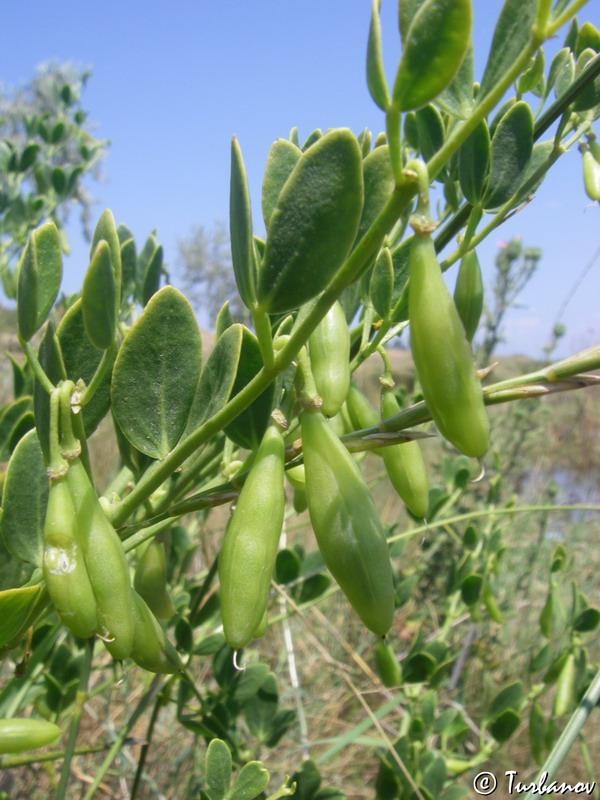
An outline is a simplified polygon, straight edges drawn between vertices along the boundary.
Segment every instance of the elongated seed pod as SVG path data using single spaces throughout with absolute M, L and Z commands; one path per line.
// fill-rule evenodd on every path
M 145 547 L 139 559 L 134 578 L 134 587 L 136 591 L 145 601 L 155 616 L 159 618 L 168 619 L 175 614 L 175 609 L 167 587 L 167 568 L 164 544 L 153 538 Z
M 587 196 L 592 200 L 596 201 L 600 201 L 600 162 L 597 161 L 591 151 L 586 149 L 583 153 L 583 167 L 584 185 Z
M 325 563 L 353 607 L 367 627 L 378 635 L 384 635 L 391 627 L 394 609 L 393 578 L 387 542 L 369 491 L 352 457 L 331 430 L 324 416 L 314 409 L 302 411 L 301 419 L 308 508 L 313 529 Z
M 62 734 L 61 729 L 53 723 L 45 720 L 22 718 L 12 718 L 8 719 L 0 719 L 0 754 L 8 754 L 17 753 L 41 747 L 54 741 Z
M 136 664 L 151 672 L 165 674 L 173 674 L 183 667 L 179 654 L 167 637 L 165 632 L 144 600 L 135 590 L 131 590 L 134 628 L 133 644 L 130 656 Z
M 284 444 L 282 436 L 276 425 L 272 424 L 265 433 L 226 530 L 218 561 L 218 569 L 221 588 L 221 611 L 225 638 L 232 648 L 238 649 L 245 646 L 252 638 L 259 627 L 267 606 L 270 583 L 274 569 L 285 506 L 284 477 Z
M 384 639 L 379 639 L 376 644 L 374 650 L 375 662 L 378 674 L 384 686 L 389 687 L 398 687 L 402 682 L 402 675 L 400 665 L 394 651 Z
M 323 401 L 322 410 L 326 416 L 331 417 L 337 414 L 346 398 L 350 383 L 350 335 L 344 312 L 340 303 L 336 300 L 309 338 L 309 353 L 311 368 L 317 390 Z
M 426 518 L 429 502 L 428 478 L 420 446 L 416 439 L 402 443 L 383 448 L 382 453 L 384 462 L 388 476 L 396 491 L 407 507 L 416 517 Z M 401 410 L 393 391 L 389 389 L 383 389 L 381 400 L 382 416 L 386 418 L 392 416 Z
M 85 469 L 79 458 L 71 460 L 67 475 L 67 479 L 75 506 L 79 535 L 87 570 L 97 606 L 97 630 L 106 640 L 105 645 L 114 658 L 121 660 L 131 655 L 134 630 L 132 593 L 128 568 L 121 540 L 104 513 Z
M 409 317 L 413 358 L 428 409 L 442 435 L 462 452 L 471 457 L 481 458 L 487 451 L 489 444 L 489 424 L 483 400 L 481 385 L 476 373 L 469 344 L 466 338 L 463 325 L 442 276 L 431 234 L 416 232 L 413 238 L 409 259 L 410 280 L 409 289 Z
M 470 250 L 463 257 L 460 264 L 454 291 L 454 301 L 460 318 L 463 324 L 467 340 L 471 342 L 479 324 L 483 308 L 484 290 L 480 264 L 475 250 Z
M 96 602 L 88 575 L 82 549 L 79 541 L 75 508 L 66 476 L 62 476 L 53 480 L 50 487 L 44 527 L 43 574 L 50 597 L 61 620 L 72 633 L 83 638 L 91 637 L 96 632 L 97 618 Z
M 346 400 L 346 406 L 351 423 L 356 430 L 370 427 L 378 425 L 380 421 L 379 415 L 364 393 L 353 383 L 351 383 Z

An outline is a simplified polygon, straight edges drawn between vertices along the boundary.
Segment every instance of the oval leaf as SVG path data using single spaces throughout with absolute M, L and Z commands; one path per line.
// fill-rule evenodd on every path
M 288 140 L 279 138 L 271 146 L 267 158 L 263 180 L 262 193 L 262 211 L 265 224 L 268 227 L 272 213 L 277 203 L 280 192 L 302 154 L 302 150 Z
M 112 213 L 108 208 L 102 214 L 96 226 L 92 239 L 90 254 L 90 258 L 92 258 L 100 241 L 105 240 L 109 247 L 115 283 L 115 294 L 117 306 L 120 304 L 122 280 L 121 248 L 116 226 Z
M 105 350 L 114 342 L 116 322 L 116 286 L 109 245 L 105 240 L 101 240 L 94 253 L 85 276 L 82 292 L 82 307 L 85 329 L 90 340 L 98 350 Z
M 232 137 L 231 150 L 230 207 L 230 230 L 232 261 L 234 273 L 239 294 L 245 305 L 249 308 L 253 307 L 255 294 L 255 270 L 250 199 L 245 168 L 240 147 L 236 137 Z
M 486 190 L 481 204 L 486 210 L 497 208 L 511 198 L 521 184 L 523 175 L 531 157 L 533 145 L 533 117 L 529 105 L 523 101 L 519 101 L 510 108 L 498 124 L 491 141 L 490 168 Z
M 48 479 L 40 445 L 36 431 L 32 430 L 23 437 L 15 449 L 7 468 L 3 492 L 3 511 L 1 525 L 1 530 L 6 548 L 15 558 L 41 567 L 43 544 L 43 531 L 48 495 Z
M 48 596 L 40 585 L 33 586 L 10 589 L 0 592 L 0 649 L 16 645 L 44 607 Z
M 218 739 L 213 739 L 208 746 L 206 756 L 205 765 L 207 789 L 212 800 L 223 800 L 229 786 L 231 776 L 232 760 L 231 752 L 225 741 Z
M 466 199 L 473 205 L 478 205 L 482 197 L 489 166 L 491 142 L 487 122 L 483 120 L 461 146 L 458 156 L 459 160 L 458 175 L 461 189 Z
M 259 272 L 257 297 L 262 310 L 272 314 L 296 308 L 320 293 L 328 284 L 349 253 L 357 233 L 363 202 L 362 154 L 356 138 L 350 130 L 342 128 L 333 130 L 323 136 L 301 156 L 284 186 L 270 219 L 265 255 Z
M 367 63 L 366 67 L 368 88 L 373 100 L 380 109 L 386 111 L 389 104 L 389 97 L 383 64 L 381 33 L 381 25 L 379 13 L 381 0 L 372 0 L 371 18 L 367 48 Z
M 188 300 L 174 287 L 167 286 L 154 295 L 123 341 L 114 366 L 111 389 L 113 411 L 121 430 L 134 447 L 152 458 L 163 458 L 178 441 L 187 421 L 199 377 L 201 358 L 201 339 L 194 314 Z
M 46 320 L 58 293 L 62 277 L 62 256 L 59 233 L 53 222 L 42 225 L 31 233 L 20 263 L 19 270 L 17 294 L 17 311 L 19 334 L 27 342 Z

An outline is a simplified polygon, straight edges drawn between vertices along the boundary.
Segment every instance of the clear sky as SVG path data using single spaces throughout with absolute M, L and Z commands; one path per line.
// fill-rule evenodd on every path
M 101 3 L 78 0 L 29 0 L 4 9 L 1 81 L 6 85 L 26 82 L 41 61 L 70 61 L 93 70 L 82 102 L 97 126 L 93 133 L 112 142 L 103 166 L 105 182 L 89 184 L 97 200 L 96 218 L 106 206 L 133 230 L 139 246 L 155 226 L 177 285 L 177 239 L 188 235 L 193 225 L 228 219 L 230 139 L 233 133 L 240 139 L 250 183 L 256 233 L 263 234 L 260 206 L 261 177 L 269 145 L 297 124 L 301 138 L 317 127 L 349 126 L 357 133 L 365 126 L 376 132 L 383 128 L 383 116 L 368 96 L 364 69 L 371 0 L 171 0 L 105 0 Z M 563 156 L 530 206 L 504 225 L 479 249 L 485 277 L 490 280 L 497 243 L 520 233 L 525 244 L 543 249 L 542 265 L 522 297 L 522 307 L 508 318 L 506 351 L 539 356 L 563 300 L 600 245 L 600 206 L 589 202 L 583 191 L 580 154 L 575 150 Z M 600 341 L 600 258 L 592 267 L 574 295 L 563 318 L 568 330 L 560 356 Z M 501 1 L 474 0 L 476 77 L 481 76 Z M 75 221 L 68 229 L 73 251 L 65 264 L 65 291 L 78 289 L 87 263 L 87 250 Z M 392 80 L 400 49 L 396 23 L 396 0 L 383 0 L 384 47 L 388 78 Z M 600 2 L 591 0 L 578 16 L 600 26 Z M 555 53 L 559 42 L 547 46 Z

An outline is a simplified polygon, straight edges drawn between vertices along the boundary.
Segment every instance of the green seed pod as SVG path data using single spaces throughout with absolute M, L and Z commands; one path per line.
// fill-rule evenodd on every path
M 280 431 L 273 423 L 265 433 L 226 530 L 218 561 L 218 568 L 221 587 L 221 610 L 225 638 L 232 648 L 238 649 L 244 647 L 253 637 L 265 613 L 283 520 L 285 503 L 284 482 L 284 443 Z
M 331 417 L 337 414 L 346 398 L 350 383 L 350 335 L 344 312 L 340 302 L 336 301 L 332 306 L 309 338 L 309 352 L 311 368 L 317 390 L 323 401 L 322 410 L 326 416 Z
M 55 724 L 45 720 L 18 718 L 0 719 L 0 754 L 12 754 L 38 748 L 55 741 L 62 733 L 60 728 Z
M 429 500 L 428 478 L 419 443 L 416 439 L 402 443 L 383 448 L 382 453 L 384 462 L 388 476 L 396 491 L 407 507 L 416 517 L 425 518 L 428 510 Z M 401 410 L 392 389 L 385 389 L 382 393 L 381 401 L 382 415 L 385 419 L 392 416 Z
M 70 462 L 67 479 L 75 506 L 79 536 L 91 585 L 96 599 L 97 611 L 97 631 L 107 638 L 105 645 L 114 658 L 121 660 L 129 656 L 133 645 L 133 604 L 129 573 L 121 540 L 104 513 L 85 469 L 78 457 Z
M 587 196 L 592 200 L 596 201 L 600 200 L 600 164 L 596 159 L 590 150 L 586 149 L 583 153 L 583 167 L 584 185 Z
M 303 463 L 285 470 L 285 475 L 293 488 L 301 491 L 305 491 L 306 486 L 305 471 Z
M 330 428 L 324 416 L 314 409 L 302 411 L 301 420 L 308 507 L 313 529 L 325 563 L 353 607 L 367 627 L 378 635 L 384 635 L 391 627 L 394 610 L 394 594 L 392 572 L 387 542 L 369 491 L 352 457 Z
M 470 457 L 481 458 L 487 451 L 489 444 L 489 424 L 483 400 L 481 385 L 474 366 L 470 347 L 460 318 L 442 276 L 430 234 L 416 232 L 413 238 L 409 259 L 410 280 L 409 289 L 409 315 L 413 358 L 428 409 L 442 435 L 457 448 Z
M 173 674 L 182 668 L 182 663 L 177 651 L 168 639 L 163 629 L 144 600 L 135 590 L 131 590 L 134 632 L 132 649 L 130 654 L 133 661 L 147 671 L 164 674 Z
M 66 475 L 52 481 L 50 488 L 44 528 L 43 574 L 50 597 L 62 621 L 69 630 L 76 635 L 86 639 L 96 632 L 97 616 L 96 602 L 85 564 L 84 557 L 78 538 L 77 523 L 75 510 Z
M 268 613 L 266 609 L 258 626 L 255 630 L 253 634 L 253 638 L 258 638 L 262 637 L 265 633 L 268 627 Z
M 351 383 L 346 400 L 346 406 L 351 423 L 354 429 L 357 430 L 379 425 L 380 420 L 379 415 L 368 399 L 360 389 L 353 383 Z
M 398 687 L 402 682 L 402 675 L 400 665 L 393 650 L 385 640 L 382 638 L 377 641 L 374 651 L 375 662 L 378 674 L 384 686 L 389 687 Z
M 571 652 L 567 656 L 558 677 L 553 707 L 553 712 L 554 716 L 561 716 L 569 711 L 574 701 L 575 693 L 576 665 L 575 655 Z
M 175 609 L 168 591 L 167 582 L 167 568 L 164 544 L 153 538 L 145 547 L 139 559 L 134 578 L 134 587 L 136 591 L 146 602 L 155 616 L 159 618 L 170 619 L 175 613 Z
M 454 300 L 458 313 L 463 324 L 467 340 L 471 342 L 479 324 L 483 308 L 484 290 L 480 264 L 475 250 L 470 250 L 462 257 L 456 281 L 454 293 Z

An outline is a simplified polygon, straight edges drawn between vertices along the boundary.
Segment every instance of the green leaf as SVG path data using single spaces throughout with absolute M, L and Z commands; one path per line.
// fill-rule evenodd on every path
M 369 153 L 363 162 L 363 172 L 364 202 L 356 238 L 356 244 L 372 224 L 392 195 L 394 187 L 394 180 L 389 153 L 388 145 L 382 145 Z
M 16 646 L 27 630 L 34 622 L 47 603 L 47 595 L 40 584 L 33 586 L 9 589 L 0 592 L 0 649 Z
M 490 167 L 487 185 L 481 204 L 486 210 L 497 208 L 511 198 L 521 184 L 523 174 L 531 157 L 533 145 L 533 117 L 529 105 L 522 100 L 512 106 L 498 124 L 491 141 Z
M 540 142 L 536 142 L 533 146 L 530 160 L 523 174 L 519 188 L 515 194 L 515 204 L 519 203 L 530 195 L 536 192 L 543 181 L 555 155 L 554 146 L 554 142 L 551 138 Z M 529 180 L 541 170 L 541 176 L 531 185 L 527 185 Z
M 279 550 L 277 554 L 274 575 L 276 583 L 285 585 L 296 579 L 300 573 L 301 562 L 298 554 L 295 549 L 288 548 L 284 548 Z
M 444 787 L 447 777 L 445 762 L 443 756 L 437 756 L 425 770 L 423 774 L 423 784 L 431 793 L 434 798 L 439 797 Z
M 559 598 L 553 585 L 549 591 L 545 604 L 541 611 L 539 620 L 540 628 L 544 636 L 549 639 L 555 636 L 563 621 L 564 614 L 564 610 Z
M 234 321 L 229 308 L 229 302 L 227 299 L 218 313 L 215 322 L 215 339 L 218 340 L 226 330 L 234 324 Z
M 541 85 L 544 79 L 544 52 L 541 47 L 530 60 L 529 66 L 526 68 L 517 81 L 517 91 L 521 94 L 531 91 L 539 96 L 545 92 L 545 85 Z M 538 91 L 541 87 L 542 92 Z
M 136 296 L 140 303 L 143 304 L 143 300 L 144 286 L 149 265 L 152 258 L 159 246 L 153 232 L 147 238 L 142 249 L 137 257 L 135 275 Z
M 576 618 L 573 624 L 573 629 L 578 632 L 589 632 L 595 630 L 600 623 L 600 610 L 594 607 L 590 607 L 582 611 Z
M 166 286 L 152 297 L 145 309 L 128 332 L 120 348 L 113 370 L 111 392 L 113 412 L 122 431 L 133 446 L 150 457 L 158 459 L 167 455 L 180 438 L 188 418 L 199 378 L 201 359 L 201 340 L 194 313 L 187 299 L 174 287 Z
M 163 272 L 163 248 L 159 245 L 154 251 L 149 261 L 145 271 L 142 287 L 142 303 L 145 307 L 151 298 L 159 289 L 161 276 Z
M 188 418 L 184 431 L 184 437 L 196 430 L 200 425 L 220 410 L 227 402 L 233 389 L 241 354 L 244 329 L 241 324 L 236 323 L 225 330 L 218 339 L 202 370 Z
M 548 83 L 554 85 L 555 97 L 558 99 L 569 89 L 575 78 L 575 60 L 572 52 L 567 48 L 562 48 L 556 55 L 551 67 Z
M 596 76 L 594 79 L 588 82 L 583 90 L 578 95 L 573 104 L 574 111 L 586 111 L 594 108 L 600 104 L 600 76 Z M 575 67 L 575 78 L 579 77 L 588 66 L 591 61 L 598 56 L 590 47 L 581 53 L 576 62 Z
M 10 445 L 14 433 L 15 427 L 26 413 L 31 411 L 33 407 L 31 396 L 23 396 L 4 407 L 0 416 L 0 460 L 7 461 L 11 454 Z
M 244 704 L 244 714 L 250 731 L 260 742 L 264 742 L 268 737 L 277 713 L 278 701 L 278 693 L 275 675 L 269 672 L 266 678 L 255 693 Z
M 19 171 L 23 172 L 30 168 L 34 163 L 40 149 L 40 145 L 33 143 L 27 145 L 23 150 L 20 157 L 18 169 Z
M 62 257 L 59 233 L 54 223 L 50 222 L 42 225 L 31 233 L 19 266 L 18 276 L 17 305 L 18 327 L 20 336 L 26 341 L 43 325 L 57 296 L 62 277 Z
M 482 197 L 489 167 L 491 142 L 487 124 L 484 119 L 475 129 L 462 145 L 458 154 L 458 176 L 462 192 L 471 205 L 478 205 Z
M 229 800 L 252 800 L 264 791 L 268 785 L 269 781 L 269 774 L 260 761 L 251 761 L 244 766 L 235 779 L 233 784 L 225 796 Z
M 112 266 L 110 248 L 106 240 L 101 240 L 98 244 L 85 275 L 82 292 L 82 309 L 85 328 L 87 335 L 96 348 L 104 351 L 114 342 L 116 323 L 116 291 L 114 271 Z
M 483 581 L 483 576 L 476 573 L 472 573 L 463 580 L 461 587 L 461 594 L 463 601 L 466 605 L 471 606 L 478 602 L 480 598 Z
M 52 186 L 54 190 L 57 194 L 62 196 L 64 194 L 67 187 L 67 180 L 65 171 L 61 167 L 57 166 L 53 168 L 51 178 L 52 182 Z
M 575 53 L 578 57 L 585 49 L 591 49 L 596 53 L 600 52 L 600 32 L 590 21 L 584 21 L 577 34 Z
M 308 149 L 314 144 L 321 138 L 323 134 L 321 129 L 317 128 L 312 131 L 307 137 L 303 144 L 302 143 L 301 149 L 304 153 Z
M 519 711 L 525 698 L 525 694 L 522 682 L 519 680 L 508 685 L 499 691 L 493 699 L 486 714 L 487 718 L 496 718 L 507 710 Z
M 82 303 L 81 298 L 71 306 L 62 319 L 57 331 L 58 340 L 67 377 L 75 383 L 81 378 L 86 384 L 90 382 L 102 358 L 103 354 L 92 343 L 86 333 L 84 321 Z M 97 427 L 108 411 L 110 406 L 110 385 L 112 365 L 110 363 L 93 396 L 81 411 L 86 436 L 90 436 Z M 56 375 L 53 380 L 58 381 L 61 376 Z
M 434 105 L 428 104 L 418 110 L 415 115 L 418 133 L 419 149 L 425 160 L 428 161 L 443 146 L 445 133 L 444 128 L 444 123 L 440 112 Z
M 262 188 L 262 211 L 265 224 L 268 227 L 272 213 L 276 205 L 281 191 L 284 185 L 302 154 L 302 150 L 288 140 L 280 138 L 272 144 L 267 157 Z
M 569 711 L 574 703 L 575 695 L 576 667 L 576 662 L 574 653 L 570 652 L 567 656 L 558 677 L 553 706 L 553 713 L 555 717 L 561 716 Z
M 237 138 L 233 136 L 231 148 L 230 211 L 230 228 L 232 263 L 238 291 L 242 300 L 248 308 L 253 308 L 255 295 L 255 273 L 254 250 L 252 234 L 252 220 L 249 193 L 245 168 L 241 151 Z
M 356 138 L 350 130 L 341 128 L 329 131 L 302 155 L 282 189 L 270 219 L 264 259 L 259 271 L 257 295 L 260 307 L 268 313 L 277 313 L 294 309 L 316 296 L 326 287 L 346 258 L 355 240 L 363 204 L 362 154 Z
M 537 5 L 537 0 L 505 0 L 504 4 L 497 21 L 487 62 L 475 103 L 480 103 L 498 83 L 503 75 L 512 67 L 531 37 L 531 30 L 536 17 Z
M 238 415 L 238 417 L 225 428 L 226 435 L 239 446 L 248 449 L 256 449 L 260 443 L 268 425 L 273 404 L 275 385 L 271 384 L 266 390 Z M 262 357 L 256 336 L 242 325 L 243 332 L 240 355 L 234 382 L 231 393 L 232 398 L 238 394 L 258 373 L 263 365 Z
M 456 75 L 448 87 L 437 96 L 435 102 L 446 113 L 459 119 L 466 119 L 471 113 L 474 105 L 473 98 L 473 48 L 471 44 Z
M 42 559 L 44 522 L 48 496 L 48 479 L 40 445 L 36 431 L 32 430 L 23 437 L 15 449 L 7 467 L 3 491 L 3 511 L 1 523 L 2 536 L 7 550 L 17 559 L 39 566 Z
M 489 726 L 489 730 L 492 735 L 499 743 L 503 743 L 509 739 L 516 730 L 520 723 L 520 715 L 512 709 L 508 709 L 498 716 Z
M 129 238 L 121 243 L 121 257 L 122 267 L 123 293 L 125 297 L 129 297 L 131 293 L 135 291 L 135 286 L 137 255 L 135 242 L 133 238 Z
M 470 44 L 472 13 L 470 0 L 426 0 L 413 17 L 404 41 L 404 46 L 393 89 L 393 105 L 399 112 L 418 108 L 428 103 L 449 86 L 459 69 Z
M 265 664 L 259 663 L 255 663 L 247 666 L 245 670 L 239 673 L 233 689 L 233 697 L 239 702 L 244 702 L 249 700 L 254 697 L 265 682 L 269 674 L 269 667 Z
M 389 105 L 389 97 L 383 64 L 381 32 L 381 25 L 379 13 L 381 0 L 372 0 L 370 25 L 367 48 L 367 59 L 366 68 L 368 89 L 375 104 L 385 112 Z
M 392 257 L 389 248 L 385 247 L 380 253 L 377 259 L 372 272 L 369 287 L 369 296 L 374 309 L 379 316 L 384 320 L 388 315 L 390 310 L 393 290 L 394 274 Z
M 90 252 L 90 259 L 92 259 L 98 245 L 101 240 L 105 240 L 109 246 L 112 266 L 114 275 L 116 304 L 120 305 L 121 296 L 122 278 L 121 247 L 114 219 L 111 211 L 107 208 L 100 217 L 93 234 Z
M 293 774 L 292 780 L 296 785 L 296 789 L 293 797 L 297 800 L 313 800 L 315 794 L 319 789 L 321 782 L 321 776 L 318 768 L 314 761 L 309 759 L 302 762 L 301 769 Z
M 531 750 L 536 763 L 541 766 L 544 760 L 545 750 L 544 740 L 545 724 L 545 718 L 540 704 L 536 701 L 531 706 L 529 718 L 529 738 Z
M 223 800 L 229 787 L 231 777 L 232 765 L 232 758 L 230 749 L 224 741 L 220 739 L 213 739 L 210 743 L 207 749 L 205 761 L 205 768 L 207 788 L 212 800 Z

